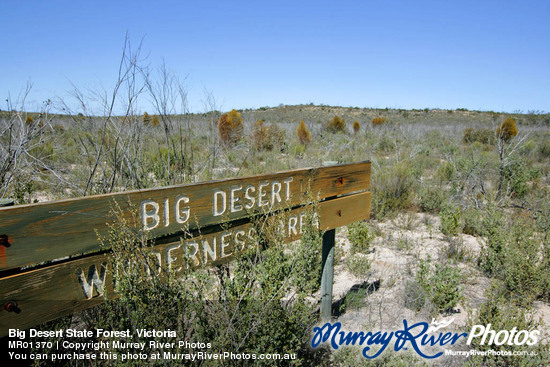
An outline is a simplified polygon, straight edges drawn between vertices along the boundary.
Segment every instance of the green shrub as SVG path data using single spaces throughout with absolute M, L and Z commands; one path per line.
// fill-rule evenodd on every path
M 502 254 L 504 250 L 506 239 L 506 222 L 505 218 L 499 210 L 491 203 L 484 212 L 482 223 L 482 232 L 486 239 L 485 244 L 482 248 L 481 255 L 478 260 L 478 264 L 481 270 L 485 272 L 489 276 L 496 276 L 502 268 L 503 259 Z
M 410 251 L 414 244 L 414 243 L 405 236 L 400 236 L 395 243 L 395 246 L 398 250 L 403 251 Z
M 461 212 L 459 207 L 446 206 L 440 213 L 441 227 L 441 232 L 446 235 L 451 237 L 458 235 L 461 231 L 461 221 L 460 223 Z
M 535 228 L 533 222 L 518 218 L 508 234 L 509 238 L 505 243 L 503 254 L 502 270 L 498 273 L 509 291 L 514 297 L 517 297 L 519 303 L 528 303 L 532 300 L 540 298 L 549 289 L 544 289 L 550 270 L 547 259 L 542 251 L 540 239 L 534 234 Z
M 498 282 L 493 282 L 491 286 L 485 293 L 487 300 L 480 306 L 476 315 L 469 320 L 469 326 L 480 325 L 491 325 L 491 329 L 497 331 L 504 330 L 537 330 L 541 332 L 538 343 L 532 346 L 526 344 L 522 345 L 512 345 L 507 343 L 499 346 L 495 344 L 489 345 L 486 341 L 483 345 L 480 338 L 473 338 L 471 348 L 481 351 L 493 350 L 497 352 L 526 352 L 526 355 L 513 356 L 498 355 L 494 353 L 483 355 L 475 355 L 467 362 L 467 366 L 505 367 L 510 366 L 526 367 L 531 366 L 550 366 L 550 355 L 548 351 L 548 337 L 542 335 L 545 326 L 537 320 L 535 314 L 530 307 L 518 307 L 508 296 L 504 287 Z
M 302 144 L 297 144 L 291 146 L 290 152 L 297 157 L 302 157 L 305 155 L 306 151 L 306 146 Z
M 381 355 L 374 359 L 368 359 L 363 356 L 361 347 L 344 346 L 336 351 L 334 354 L 334 365 L 342 367 L 380 367 L 384 366 L 395 367 L 427 367 L 429 366 L 424 359 L 414 352 L 408 351 L 403 349 L 397 352 L 390 348 L 387 348 Z M 374 354 L 377 348 L 373 348 L 373 350 L 369 351 L 369 354 Z
M 368 289 L 362 288 L 356 290 L 350 290 L 345 296 L 339 303 L 338 312 L 343 313 L 349 310 L 356 310 L 361 308 L 365 306 L 365 297 L 366 299 Z
M 351 244 L 350 249 L 352 254 L 359 253 L 368 253 L 370 249 L 370 246 L 375 237 L 375 235 L 371 232 L 367 223 L 361 222 L 354 222 L 348 226 L 348 238 Z
M 486 274 L 501 280 L 510 296 L 519 304 L 528 305 L 534 300 L 541 299 L 548 300 L 550 293 L 550 283 L 547 276 L 550 271 L 550 253 L 542 238 L 543 234 L 536 231 L 535 223 L 527 217 L 518 215 L 512 223 L 506 223 L 501 213 L 493 207 L 488 210 L 483 223 L 484 231 L 487 237 L 486 243 L 483 247 L 478 263 L 480 267 Z
M 300 291 L 310 294 L 320 289 L 322 271 L 321 254 L 322 246 L 319 245 L 322 243 L 322 237 L 320 232 L 315 225 L 316 220 L 313 213 L 308 213 L 304 219 L 303 234 L 295 253 L 296 275 L 296 285 Z
M 547 136 L 546 139 L 543 140 L 539 143 L 538 150 L 540 158 L 545 159 L 546 159 L 550 158 L 550 138 L 549 140 Z
M 464 130 L 463 137 L 463 142 L 469 144 L 476 142 L 483 144 L 494 144 L 495 140 L 495 134 L 491 130 L 487 129 L 478 129 L 468 128 Z
M 463 211 L 462 216 L 464 224 L 462 229 L 462 233 L 474 236 L 481 236 L 483 233 L 481 213 L 480 210 L 473 207 L 470 207 Z
M 423 286 L 420 285 L 417 281 L 409 279 L 405 283 L 403 295 L 403 300 L 405 307 L 418 312 L 423 308 L 426 302 L 427 294 Z
M 414 184 L 413 178 L 410 172 L 410 167 L 404 163 L 398 163 L 392 167 L 384 170 L 373 175 L 371 207 L 372 215 L 377 218 L 382 218 L 389 215 L 394 215 L 399 210 L 405 209 L 409 207 L 411 203 L 413 186 Z
M 388 135 L 383 135 L 378 141 L 376 146 L 376 150 L 381 152 L 385 152 L 389 153 L 394 151 L 396 149 L 397 145 L 397 141 L 391 137 L 387 136 Z
M 79 319 L 85 329 L 130 330 L 133 337 L 131 342 L 145 342 L 145 350 L 131 348 L 117 351 L 121 353 L 152 353 L 160 351 L 149 344 L 149 338 L 137 336 L 137 329 L 177 331 L 177 338 L 163 337 L 161 342 L 176 342 L 184 337 L 189 343 L 210 343 L 209 353 L 222 353 L 226 351 L 253 353 L 291 353 L 297 355 L 297 359 L 292 361 L 293 365 L 306 365 L 312 362 L 316 365 L 327 365 L 326 353 L 309 350 L 307 337 L 316 321 L 315 305 L 306 300 L 307 293 L 299 291 L 304 281 L 304 275 L 309 279 L 319 268 L 313 269 L 308 265 L 318 255 L 313 253 L 313 243 L 307 244 L 305 250 L 286 247 L 276 240 L 269 243 L 264 251 L 258 250 L 257 243 L 263 242 L 261 237 L 251 239 L 244 247 L 249 249 L 237 257 L 232 266 L 230 277 L 228 265 L 194 270 L 184 270 L 176 277 L 175 273 L 157 263 L 151 255 L 152 246 L 145 233 L 134 226 L 131 219 L 124 218 L 117 209 L 116 218 L 110 226 L 109 237 L 100 239 L 102 243 L 111 245 L 113 260 L 111 273 L 116 281 L 115 285 L 119 298 L 87 311 L 80 315 Z M 315 241 L 315 247 L 319 249 L 319 230 L 306 229 L 306 241 Z M 169 351 L 175 353 L 188 353 L 197 350 L 178 346 Z M 272 366 L 282 365 L 279 360 L 268 360 L 256 364 Z M 211 360 L 208 366 L 226 366 L 227 360 Z M 109 365 L 128 365 L 119 360 L 110 360 Z M 194 361 L 182 361 L 182 365 L 195 365 Z M 260 221 L 257 226 L 265 227 L 268 223 Z M 81 353 L 94 352 L 91 347 Z M 116 337 L 111 340 L 129 341 Z M 157 273 L 158 268 L 161 276 L 150 276 Z M 291 293 L 290 300 L 283 299 Z M 57 325 L 67 328 L 67 323 Z M 143 365 L 144 360 L 134 364 Z
M 446 258 L 452 260 L 456 262 L 464 262 L 470 258 L 471 254 L 467 247 L 465 246 L 464 241 L 461 237 L 455 237 L 448 239 L 448 246 L 442 250 Z
M 408 213 L 401 214 L 397 216 L 398 217 L 394 219 L 393 218 L 392 223 L 394 226 L 403 230 L 410 231 L 414 231 L 418 226 L 420 222 L 417 218 L 416 214 L 414 213 L 406 212 Z
M 507 190 L 511 196 L 519 199 L 524 198 L 526 194 L 530 191 L 530 187 L 529 182 L 539 177 L 540 177 L 540 171 L 536 169 L 530 168 L 525 159 L 515 159 L 505 166 L 503 171 L 504 179 L 507 183 L 508 188 Z
M 447 162 L 444 163 L 438 167 L 436 174 L 436 178 L 439 183 L 445 183 L 450 182 L 454 180 L 455 173 L 456 173 L 454 168 L 451 163 Z
M 152 151 L 145 157 L 148 171 L 153 173 L 156 180 L 160 183 L 169 183 L 170 170 L 175 169 L 178 164 L 178 158 L 176 153 L 171 149 L 170 150 L 165 147 L 159 147 L 157 152 Z
M 425 186 L 420 190 L 419 199 L 419 205 L 423 212 L 432 213 L 436 214 L 440 212 L 446 199 L 446 196 L 444 190 L 438 187 L 430 186 Z
M 371 264 L 370 260 L 366 257 L 359 254 L 351 255 L 346 258 L 346 267 L 350 273 L 359 278 L 364 279 L 368 278 L 369 273 L 371 268 Z
M 18 178 L 17 183 L 14 187 L 15 202 L 17 205 L 24 204 L 28 204 L 32 202 L 31 197 L 33 193 L 34 193 L 36 189 L 36 185 L 34 181 L 29 179 L 25 179 L 24 181 L 20 181 Z
M 46 163 L 50 163 L 50 165 L 58 153 L 58 148 L 57 150 L 55 146 L 55 142 L 51 141 L 45 141 L 47 142 L 41 141 L 43 142 L 37 142 L 37 144 L 33 145 L 30 150 L 30 154 L 34 157 Z
M 545 245 L 545 251 L 550 251 L 550 245 L 548 245 L 550 242 L 550 202 L 545 200 L 541 200 L 537 206 L 536 211 L 535 218 L 537 229 L 540 233 L 543 241 Z
M 451 266 L 448 264 L 442 265 L 437 262 L 432 269 L 431 260 L 429 256 L 427 260 L 420 260 L 419 265 L 419 269 L 416 276 L 416 282 L 423 288 L 427 295 L 427 297 L 431 302 L 440 312 L 447 311 L 455 307 L 463 298 L 461 286 L 460 287 L 461 273 L 460 268 Z

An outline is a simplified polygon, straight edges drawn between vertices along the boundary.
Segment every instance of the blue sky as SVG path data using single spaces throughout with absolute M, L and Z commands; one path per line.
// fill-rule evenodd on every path
M 184 81 L 189 93 L 189 108 L 196 112 L 204 112 L 205 89 L 211 92 L 221 110 L 308 103 L 348 106 L 406 108 L 462 108 L 511 112 L 534 110 L 550 111 L 550 1 L 333 1 L 138 1 L 52 1 L 3 1 L 0 5 L 0 30 L 3 36 L 0 61 L 0 108 L 5 110 L 8 93 L 14 101 L 29 79 L 34 85 L 26 106 L 35 110 L 42 100 L 60 98 L 70 100 L 67 93 L 73 84 L 84 90 L 101 87 L 110 90 L 114 86 L 126 32 L 135 47 L 142 40 L 143 63 L 155 68 L 163 62 Z M 140 101 L 140 110 L 151 110 L 147 98 Z

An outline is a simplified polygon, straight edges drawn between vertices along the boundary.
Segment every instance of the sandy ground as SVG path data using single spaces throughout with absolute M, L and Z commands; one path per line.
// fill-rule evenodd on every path
M 465 299 L 450 312 L 438 313 L 427 305 L 418 312 L 405 307 L 404 290 L 407 280 L 412 280 L 417 272 L 419 259 L 426 259 L 431 256 L 431 260 L 448 261 L 449 240 L 439 231 L 439 218 L 428 214 L 414 213 L 400 215 L 397 219 L 380 222 L 371 222 L 372 227 L 378 227 L 379 231 L 368 257 L 371 262 L 371 270 L 361 278 L 351 274 L 345 265 L 347 256 L 354 256 L 349 253 L 350 245 L 347 235 L 347 226 L 337 230 L 336 242 L 335 276 L 333 290 L 333 322 L 339 321 L 344 331 L 391 331 L 403 329 L 403 318 L 409 323 L 421 322 L 444 321 L 453 323 L 440 331 L 469 332 L 468 320 L 485 300 L 484 292 L 490 286 L 490 280 L 479 272 L 475 263 L 482 245 L 476 237 L 461 234 L 456 240 L 463 258 L 458 264 L 462 274 L 462 292 Z M 347 297 L 362 288 L 368 288 L 367 295 L 339 314 L 338 307 Z M 535 302 L 533 308 L 546 325 L 550 325 L 550 305 L 542 302 Z M 461 365 L 457 359 L 442 357 L 431 363 L 443 366 Z M 456 348 L 468 349 L 464 342 L 455 344 Z

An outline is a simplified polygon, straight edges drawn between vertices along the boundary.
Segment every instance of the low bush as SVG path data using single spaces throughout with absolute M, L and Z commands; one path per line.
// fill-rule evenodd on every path
M 527 163 L 525 159 L 517 158 L 511 160 L 503 169 L 504 182 L 506 183 L 507 191 L 512 197 L 520 199 L 525 197 L 525 196 L 530 190 L 530 182 L 533 180 L 538 178 L 541 174 L 539 170 L 534 168 Z
M 497 276 L 502 268 L 503 260 L 501 255 L 506 245 L 506 221 L 504 215 L 497 209 L 493 203 L 489 203 L 491 204 L 484 210 L 482 224 L 482 233 L 486 240 L 481 252 L 478 262 L 479 268 L 489 276 Z
M 419 206 L 423 212 L 436 214 L 440 212 L 444 205 L 446 199 L 446 195 L 444 190 L 439 187 L 429 186 L 425 186 L 420 190 L 419 197 Z
M 446 206 L 440 213 L 441 227 L 441 232 L 447 236 L 451 236 L 450 237 L 458 235 L 462 230 L 460 218 L 461 218 L 461 211 L 459 207 Z
M 417 228 L 420 223 L 415 213 L 406 212 L 408 213 L 403 214 L 399 214 L 396 218 L 392 220 L 392 224 L 396 227 L 406 231 L 413 231 Z
M 362 354 L 362 347 L 344 346 L 334 353 L 334 365 L 344 367 L 379 367 L 383 366 L 400 367 L 428 367 L 429 365 L 425 360 L 416 353 L 409 350 L 407 351 L 403 349 L 397 352 L 390 348 L 383 351 L 381 355 L 373 359 L 367 359 Z M 378 349 L 374 348 L 369 351 L 369 355 L 374 355 Z
M 157 115 L 155 115 L 152 117 L 151 124 L 154 128 L 155 127 L 159 125 L 160 123 L 159 119 Z
M 361 126 L 359 122 L 358 121 L 354 121 L 353 126 L 354 133 L 357 134 L 359 131 Z
M 550 139 L 547 138 L 545 139 L 539 143 L 538 148 L 539 157 L 542 159 L 546 159 L 550 158 Z
M 426 302 L 427 294 L 424 288 L 415 280 L 410 279 L 405 282 L 403 294 L 403 300 L 405 307 L 418 312 L 423 308 Z
M 375 237 L 373 233 L 371 232 L 367 223 L 361 222 L 354 222 L 348 226 L 348 238 L 350 242 L 350 250 L 352 254 L 359 253 L 368 253 L 370 249 L 371 244 Z
M 395 215 L 397 211 L 408 208 L 411 204 L 414 181 L 410 171 L 410 167 L 404 163 L 398 163 L 392 167 L 384 170 L 373 175 L 371 209 L 372 215 L 376 218 L 382 218 L 389 215 Z
M 447 247 L 443 249 L 444 258 L 452 260 L 456 262 L 463 262 L 470 259 L 471 255 L 471 251 L 465 246 L 464 240 L 460 237 L 455 237 L 448 239 L 448 243 L 449 243 Z
M 284 129 L 274 124 L 269 125 L 265 126 L 263 120 L 259 120 L 254 124 L 253 133 L 253 141 L 255 148 L 259 151 L 271 151 L 275 149 L 280 150 L 283 145 L 286 133 Z
M 242 137 L 243 131 L 242 121 L 243 121 L 241 114 L 235 110 L 232 110 L 228 113 L 224 113 L 218 121 L 218 129 L 220 136 L 221 141 L 226 145 L 234 144 Z
M 423 288 L 426 293 L 427 297 L 436 308 L 441 312 L 448 311 L 455 307 L 463 299 L 462 290 L 460 285 L 461 277 L 461 273 L 460 268 L 452 266 L 447 263 L 443 265 L 437 262 L 433 268 L 431 265 L 431 259 L 429 256 L 427 260 L 420 260 L 419 265 L 419 269 L 416 275 L 416 282 Z
M 326 129 L 331 132 L 335 133 L 340 132 L 345 132 L 345 120 L 340 118 L 339 116 L 334 116 L 328 123 Z
M 142 117 L 142 121 L 144 125 L 149 125 L 151 122 L 151 116 L 146 112 L 145 111 Z
M 99 240 L 112 249 L 112 274 L 119 298 L 87 311 L 81 315 L 80 321 L 85 329 L 130 330 L 133 337 L 131 342 L 145 342 L 145 349 L 131 348 L 117 351 L 127 353 L 154 353 L 163 351 L 150 345 L 148 338 L 138 336 L 137 329 L 176 331 L 177 337 L 162 337 L 162 343 L 175 342 L 184 339 L 190 343 L 210 343 L 209 352 L 218 353 L 229 351 L 236 353 L 291 353 L 297 355 L 292 365 L 304 365 L 312 362 L 316 365 L 326 365 L 326 353 L 309 350 L 307 336 L 317 319 L 314 306 L 306 297 L 319 289 L 320 269 L 320 233 L 309 219 L 304 227 L 305 234 L 302 245 L 297 249 L 276 239 L 266 242 L 259 236 L 248 240 L 244 246 L 247 250 L 237 256 L 231 267 L 231 274 L 228 265 L 190 270 L 184 265 L 176 272 L 155 261 L 149 239 L 139 228 L 137 217 L 128 219 L 122 216 L 119 209 L 115 209 L 115 219 L 110 226 L 109 236 Z M 189 353 L 195 350 L 185 346 L 178 346 L 169 351 L 173 353 Z M 209 366 L 224 366 L 228 364 L 223 360 L 211 360 Z M 260 365 L 281 365 L 281 361 L 267 360 Z M 109 360 L 109 365 L 127 365 L 119 360 Z M 196 362 L 183 360 L 180 365 L 195 365 Z M 268 224 L 261 220 L 253 225 L 264 227 Z M 258 247 L 258 243 L 266 244 L 262 252 Z M 116 337 L 111 340 L 129 341 L 122 337 Z M 91 345 L 84 353 L 94 352 Z M 143 360 L 134 365 L 143 365 Z
M 463 211 L 462 215 L 463 221 L 463 225 L 462 232 L 469 235 L 476 236 L 482 236 L 483 232 L 481 214 L 480 210 L 473 207 L 470 207 Z
M 519 331 L 526 330 L 530 332 L 534 330 L 539 330 L 538 342 L 534 345 L 522 344 L 524 345 L 515 345 L 511 343 L 505 343 L 498 345 L 494 343 L 489 344 L 487 340 L 483 343 L 481 338 L 473 338 L 471 347 L 479 351 L 493 350 L 498 353 L 489 353 L 485 355 L 475 355 L 467 362 L 466 366 L 509 367 L 516 366 L 520 367 L 537 366 L 550 366 L 550 355 L 548 351 L 548 337 L 543 334 L 545 327 L 541 321 L 537 319 L 531 307 L 519 307 L 509 298 L 505 288 L 498 282 L 493 282 L 491 286 L 485 293 L 487 300 L 479 308 L 477 314 L 469 319 L 469 326 L 480 325 L 489 327 L 497 332 L 504 330 L 510 331 L 515 330 Z M 517 356 L 504 355 L 499 353 L 504 352 L 523 353 Z
M 313 213 L 309 212 L 304 219 L 303 234 L 301 239 L 294 254 L 294 263 L 296 268 L 295 283 L 300 291 L 309 294 L 313 293 L 320 289 L 321 283 L 322 267 L 321 250 L 322 236 L 316 225 L 316 219 Z
M 388 153 L 394 152 L 396 149 L 398 144 L 397 140 L 389 136 L 385 135 L 383 135 L 378 141 L 376 145 L 376 150 L 379 151 L 383 152 Z
M 452 182 L 454 179 L 456 174 L 456 170 L 450 162 L 444 162 L 443 164 L 439 166 L 435 174 L 436 180 L 439 184 L 443 184 L 445 183 Z
M 363 279 L 367 279 L 371 268 L 371 263 L 369 259 L 361 254 L 357 254 L 355 255 L 351 255 L 347 257 L 345 262 L 347 270 L 352 274 L 358 278 Z
M 544 244 L 544 234 L 537 231 L 535 223 L 531 218 L 521 215 L 517 216 L 513 222 L 507 223 L 501 213 L 495 207 L 490 207 L 484 217 L 483 226 L 484 234 L 488 237 L 483 247 L 478 263 L 481 269 L 488 275 L 500 280 L 507 290 L 509 297 L 519 304 L 525 306 L 538 299 L 549 300 L 550 290 L 550 282 L 547 275 L 550 271 L 550 252 Z
M 494 144 L 495 140 L 495 134 L 491 130 L 487 129 L 478 129 L 468 128 L 464 130 L 463 137 L 463 142 L 469 144 L 476 142 L 483 144 Z
M 296 132 L 300 142 L 303 145 L 307 145 L 311 140 L 311 134 L 304 122 L 304 120 L 301 120 Z
M 376 117 L 371 120 L 372 126 L 380 126 L 386 123 L 386 118 L 382 117 Z

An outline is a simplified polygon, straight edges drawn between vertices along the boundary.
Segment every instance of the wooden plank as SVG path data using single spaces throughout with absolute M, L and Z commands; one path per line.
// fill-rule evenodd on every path
M 9 328 L 24 329 L 101 303 L 104 299 L 103 292 L 112 288 L 112 280 L 109 274 L 109 254 L 100 254 L 32 270 L 0 279 L 0 304 L 4 306 L 7 302 L 15 301 L 22 312 L 0 312 L 0 337 L 7 335 Z M 170 268 L 176 272 L 184 266 L 183 257 L 188 256 L 192 264 L 209 265 L 222 263 L 233 259 L 236 254 L 242 251 L 242 241 L 252 227 L 250 223 L 230 225 L 222 230 L 196 238 L 183 240 L 156 246 L 154 250 L 160 259 L 161 266 Z M 324 230 L 332 229 L 345 224 L 368 218 L 370 211 L 370 192 L 364 192 L 319 203 L 317 210 L 319 217 L 319 227 Z M 306 208 L 302 207 L 293 210 L 282 216 L 284 224 L 282 228 L 284 237 L 289 241 L 301 238 L 300 219 Z
M 191 230 L 198 228 L 247 217 L 253 212 L 298 205 L 312 197 L 318 199 L 368 190 L 370 180 L 370 161 L 336 166 L 304 169 L 241 178 L 120 193 L 5 208 L 0 208 L 0 272 L 17 268 L 92 252 L 99 250 L 96 231 L 102 234 L 106 234 L 106 223 L 114 219 L 111 210 L 117 203 L 123 217 L 130 221 L 139 222 L 156 237 L 176 233 L 186 226 Z

